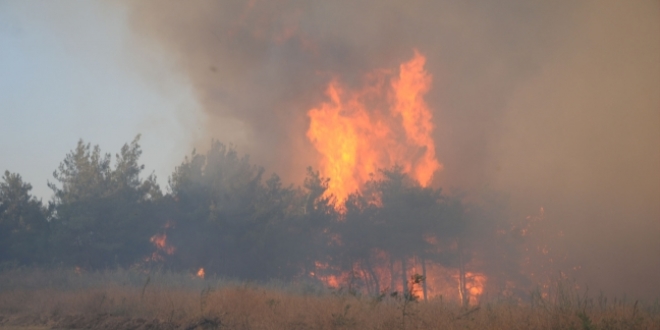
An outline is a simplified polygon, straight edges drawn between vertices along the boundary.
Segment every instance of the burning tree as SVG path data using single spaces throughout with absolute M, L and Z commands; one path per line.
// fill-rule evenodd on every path
M 424 69 L 426 57 L 415 49 L 413 58 L 402 63 L 397 70 L 381 69 L 365 74 L 361 88 L 349 88 L 336 79 L 330 81 L 326 90 L 327 100 L 308 110 L 310 122 L 307 136 L 320 155 L 320 173 L 329 179 L 324 194 L 334 199 L 339 213 L 337 222 L 329 232 L 332 237 L 330 245 L 337 253 L 318 263 L 314 274 L 330 285 L 361 285 L 371 292 L 385 290 L 405 292 L 408 275 L 418 271 L 427 276 L 422 289 L 424 296 L 457 295 L 464 305 L 482 295 L 487 278 L 484 270 L 495 271 L 499 287 L 505 287 L 507 280 L 518 276 L 519 265 L 514 255 L 517 247 L 512 230 L 504 237 L 498 233 L 509 224 L 506 215 L 488 213 L 498 209 L 498 205 L 489 205 L 465 204 L 460 197 L 450 197 L 431 187 L 433 176 L 443 167 L 436 158 L 435 145 L 432 135 L 434 128 L 432 113 L 424 99 L 431 86 L 432 76 Z M 501 255 L 494 255 L 491 251 L 500 251 Z
M 401 64 L 397 71 L 382 69 L 364 75 L 364 87 L 352 90 L 345 87 L 336 79 L 329 83 L 326 92 L 329 100 L 309 110 L 310 125 L 307 136 L 321 155 L 320 167 L 323 174 L 329 178 L 326 194 L 334 197 L 341 214 L 333 232 L 332 244 L 339 247 L 334 263 L 320 262 L 319 271 L 342 270 L 344 275 L 326 275 L 323 279 L 330 284 L 341 282 L 336 276 L 342 277 L 344 283 L 360 282 L 371 292 L 379 293 L 382 289 L 405 292 L 409 274 L 419 269 L 425 277 L 428 270 L 440 274 L 426 278 L 448 277 L 444 266 L 458 269 L 459 292 L 462 300 L 467 301 L 465 260 L 460 237 L 465 226 L 461 203 L 442 195 L 440 189 L 429 188 L 435 173 L 443 168 L 436 158 L 433 131 L 432 114 L 423 97 L 431 88 L 432 76 L 424 69 L 426 58 L 415 49 L 413 58 Z M 429 291 L 431 287 L 444 287 L 448 285 L 424 281 L 423 296 L 443 294 L 438 290 Z
M 378 177 L 373 176 L 366 184 L 362 192 L 356 192 L 348 196 L 344 206 L 345 211 L 332 228 L 338 250 L 334 265 L 324 268 L 337 270 L 330 281 L 328 275 L 324 279 L 328 282 L 343 280 L 343 284 L 360 287 L 373 294 L 378 294 L 384 291 L 411 294 L 407 292 L 409 276 L 419 273 L 426 278 L 437 276 L 445 276 L 447 274 L 432 274 L 429 265 L 453 267 L 459 258 L 456 242 L 465 228 L 461 203 L 441 194 L 441 190 L 422 186 L 403 172 L 403 168 L 397 166 L 388 170 L 381 170 Z M 426 297 L 442 294 L 436 287 L 429 288 L 426 280 L 422 285 L 421 296 Z

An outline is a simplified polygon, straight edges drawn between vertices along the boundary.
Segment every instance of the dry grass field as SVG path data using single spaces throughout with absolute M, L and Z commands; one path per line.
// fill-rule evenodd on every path
M 658 303 L 607 299 L 601 296 L 592 298 L 587 294 L 580 294 L 559 285 L 554 293 L 545 297 L 532 293 L 526 302 L 496 299 L 474 306 L 462 307 L 453 302 L 436 299 L 416 302 L 393 297 L 379 298 L 324 289 L 313 283 L 284 284 L 278 283 L 251 284 L 214 279 L 199 279 L 190 274 L 180 274 L 126 270 L 87 273 L 68 270 L 11 269 L 0 272 L 0 329 L 250 329 L 660 329 L 660 307 Z

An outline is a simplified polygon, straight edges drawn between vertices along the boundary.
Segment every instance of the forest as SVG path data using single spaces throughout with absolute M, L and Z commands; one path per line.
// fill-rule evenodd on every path
M 124 145 L 115 157 L 82 140 L 65 157 L 53 174 L 54 181 L 48 183 L 54 197 L 46 204 L 30 194 L 31 186 L 17 173 L 5 172 L 0 183 L 0 264 L 4 268 L 24 266 L 77 268 L 89 271 L 133 268 L 158 269 L 249 281 L 279 280 L 289 282 L 305 280 L 372 295 L 401 293 L 425 299 L 439 295 L 454 296 L 466 304 L 484 294 L 526 297 L 533 285 L 540 285 L 540 266 L 531 264 L 543 258 L 530 258 L 530 228 L 541 220 L 542 215 L 515 222 L 507 215 L 506 198 L 496 194 L 478 199 L 444 193 L 440 188 L 422 187 L 398 166 L 379 170 L 364 187 L 341 202 L 326 192 L 329 180 L 309 166 L 303 186 L 287 185 L 275 174 L 267 176 L 265 169 L 251 163 L 247 155 L 241 156 L 235 148 L 214 140 L 205 155 L 192 151 L 169 177 L 167 189 L 160 188 L 154 175 L 144 175 L 144 165 L 140 164 L 141 148 L 138 137 Z

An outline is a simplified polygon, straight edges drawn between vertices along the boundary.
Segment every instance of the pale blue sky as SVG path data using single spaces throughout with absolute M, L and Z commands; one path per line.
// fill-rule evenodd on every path
M 47 187 L 47 180 L 53 181 L 52 173 L 70 150 L 74 148 L 79 138 L 100 146 L 102 151 L 116 154 L 122 145 L 141 133 L 143 150 L 142 163 L 146 165 L 145 175 L 154 170 L 164 188 L 168 176 L 174 168 L 192 148 L 193 133 L 201 122 L 201 113 L 184 78 L 174 72 L 174 59 L 167 58 L 152 45 L 145 47 L 129 30 L 126 14 L 121 7 L 93 1 L 0 1 L 0 171 L 16 172 L 34 186 L 33 193 L 45 201 L 51 198 L 51 191 Z

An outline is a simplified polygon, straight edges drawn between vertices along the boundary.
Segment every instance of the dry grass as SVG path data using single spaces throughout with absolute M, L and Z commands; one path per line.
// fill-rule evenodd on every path
M 57 328 L 140 329 L 411 329 L 660 329 L 660 308 L 657 303 L 645 304 L 638 302 L 608 301 L 603 297 L 591 298 L 560 287 L 552 296 L 543 298 L 535 294 L 528 305 L 509 301 L 495 301 L 467 308 L 437 299 L 427 302 L 412 302 L 391 298 L 381 299 L 324 290 L 311 284 L 301 284 L 285 286 L 274 283 L 255 285 L 213 279 L 201 280 L 186 274 L 154 273 L 149 275 L 139 271 L 120 271 L 78 274 L 67 270 L 36 270 L 14 269 L 0 273 L 0 328 L 11 326 L 44 326 Z

